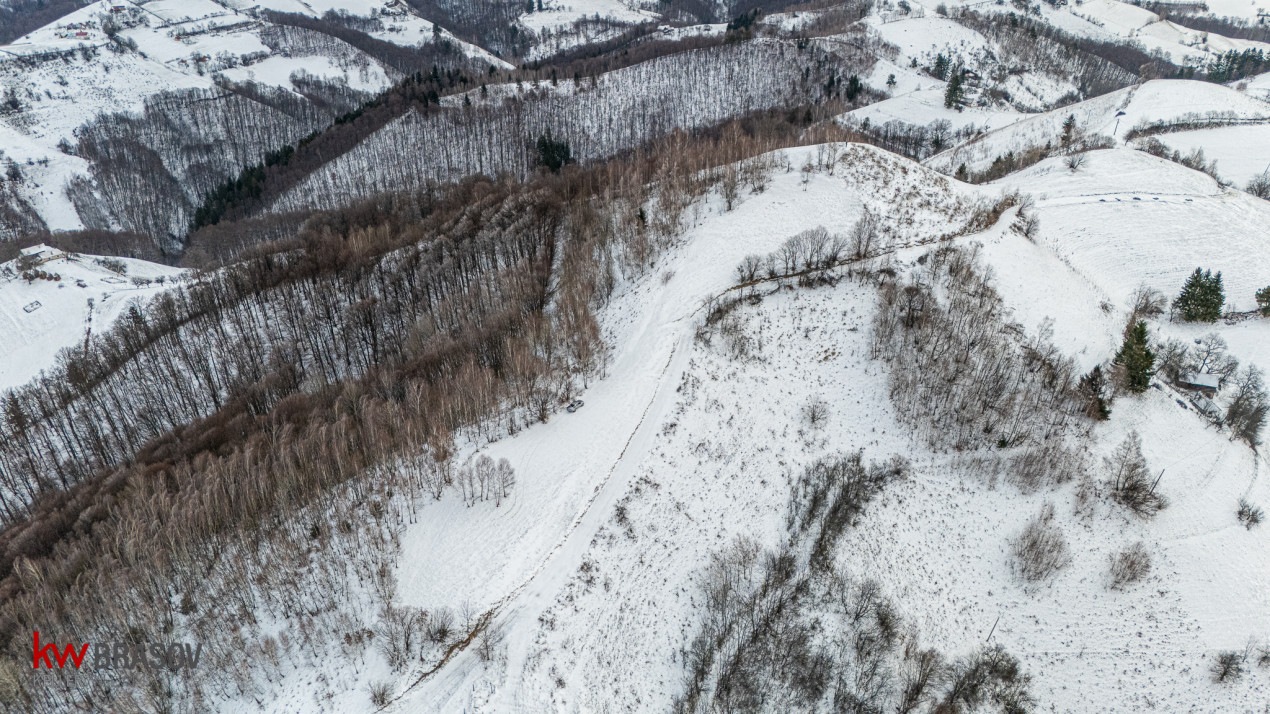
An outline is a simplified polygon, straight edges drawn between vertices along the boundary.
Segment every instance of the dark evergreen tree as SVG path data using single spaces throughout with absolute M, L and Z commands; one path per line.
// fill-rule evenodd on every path
M 932 72 L 933 76 L 941 80 L 947 79 L 950 66 L 950 60 L 940 53 L 937 57 Z
M 1270 285 L 1258 291 L 1255 296 L 1256 302 L 1261 313 L 1264 316 L 1270 317 Z
M 1089 417 L 1099 420 L 1107 420 L 1110 416 L 1108 383 L 1100 365 L 1096 365 L 1090 372 L 1082 377 L 1080 383 L 1080 389 L 1087 399 L 1086 413 Z
M 1138 322 L 1126 335 L 1121 349 L 1115 357 L 1115 363 L 1124 367 L 1126 374 L 1125 379 L 1127 388 L 1130 392 L 1143 393 L 1149 386 L 1151 377 L 1154 373 L 1155 354 L 1149 348 L 1146 322 Z
M 858 76 L 853 74 L 848 79 L 845 89 L 845 98 L 849 101 L 854 101 L 860 95 L 863 90 L 863 86 Z
M 961 107 L 964 97 L 964 89 L 961 71 L 955 71 L 949 81 L 946 91 L 944 102 L 946 108 Z
M 1182 320 L 1190 322 L 1213 322 L 1220 318 L 1222 306 L 1224 302 L 1224 291 L 1222 285 L 1221 273 L 1212 274 L 1210 270 L 1197 269 L 1190 275 L 1172 306 Z
M 1068 116 L 1063 125 L 1063 131 L 1061 141 L 1063 146 L 1066 147 L 1070 146 L 1074 139 L 1074 135 L 1076 124 L 1074 114 Z

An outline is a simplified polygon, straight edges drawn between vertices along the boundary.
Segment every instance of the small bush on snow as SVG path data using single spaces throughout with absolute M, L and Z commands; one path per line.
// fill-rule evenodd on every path
M 1142 542 L 1137 542 L 1120 552 L 1109 556 L 1110 572 L 1110 589 L 1121 589 L 1130 584 L 1142 580 L 1151 570 L 1151 558 L 1149 553 Z
M 1243 657 L 1236 651 L 1226 651 L 1218 654 L 1216 659 L 1210 669 L 1215 681 L 1219 683 L 1234 682 L 1241 678 L 1243 671 Z
M 1261 523 L 1263 516 L 1263 512 L 1261 508 L 1255 506 L 1246 500 L 1241 498 L 1237 512 L 1238 521 L 1248 530 Z
M 388 705 L 391 699 L 391 684 L 386 681 L 376 681 L 369 684 L 370 699 L 373 706 L 382 708 Z
M 1141 451 L 1141 440 L 1136 432 L 1131 432 L 1111 456 L 1105 460 L 1111 494 L 1114 499 L 1141 517 L 1150 518 L 1167 506 L 1167 500 L 1162 496 L 1155 493 L 1155 487 Z
M 827 402 L 819 396 L 813 396 L 802 409 L 803 415 L 808 424 L 813 427 L 820 427 L 827 419 L 829 414 L 829 410 Z
M 1066 540 L 1060 528 L 1053 523 L 1054 513 L 1053 505 L 1047 503 L 1035 519 L 1030 522 L 1011 545 L 1011 552 L 1014 558 L 1016 571 L 1026 582 L 1033 583 L 1047 580 L 1069 564 L 1071 560 Z

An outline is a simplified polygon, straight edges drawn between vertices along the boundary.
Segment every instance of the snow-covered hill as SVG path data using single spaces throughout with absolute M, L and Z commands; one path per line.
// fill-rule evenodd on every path
M 1167 386 L 1119 399 L 1088 445 L 1096 461 L 1136 430 L 1172 505 L 1154 522 L 1135 519 L 1107 504 L 1078 516 L 1078 484 L 1029 493 L 966 466 L 952 453 L 933 451 L 898 422 L 887 400 L 885 367 L 869 358 L 873 289 L 855 282 L 774 293 L 739 311 L 743 342 L 692 343 L 681 323 L 701 319 L 684 308 L 656 308 L 664 336 L 649 336 L 643 304 L 689 306 L 728 284 L 724 268 L 740 254 L 817 221 L 840 231 L 860 213 L 843 206 L 830 179 L 817 175 L 805 192 L 789 176 L 727 215 L 708 211 L 683 248 L 662 264 L 668 288 L 645 282 L 616 304 L 612 318 L 637 329 L 608 333 L 618 351 L 608 378 L 593 386 L 584 410 L 486 449 L 526 469 L 526 492 L 505 512 L 450 509 L 446 517 L 408 529 L 398 575 L 412 605 L 493 608 L 502 643 L 492 662 L 466 652 L 407 692 L 389 711 L 599 711 L 619 700 L 641 711 L 665 711 L 682 686 L 681 652 L 703 606 L 696 574 L 722 546 L 740 535 L 768 545 L 779 538 L 789 475 L 826 453 L 858 449 L 878 458 L 897 452 L 912 458 L 915 475 L 871 507 L 840 549 L 839 566 L 856 578 L 877 578 L 924 642 L 954 653 L 990 637 L 1021 657 L 1046 711 L 1244 711 L 1261 705 L 1267 688 L 1261 671 L 1232 686 L 1216 685 L 1207 673 L 1217 653 L 1267 641 L 1270 573 L 1264 530 L 1246 531 L 1233 517 L 1238 499 L 1270 500 L 1267 468 L 1247 447 L 1213 430 Z M 1231 286 L 1270 282 L 1270 265 L 1236 260 L 1270 254 L 1262 232 L 1234 242 L 1218 215 L 1256 215 L 1255 199 L 1222 191 L 1200 173 L 1121 149 L 1093 155 L 1084 175 L 1044 162 L 1008 184 L 1045 190 L 1037 209 L 1045 228 L 1036 244 L 1002 223 L 985 233 L 956 239 L 991 266 L 1008 305 L 1030 333 L 1052 326 L 1058 346 L 1088 367 L 1108 359 L 1118 346 L 1126 294 L 1142 280 L 1173 293 L 1194 261 L 1231 270 Z M 1010 567 L 1009 542 L 1046 502 L 1057 504 L 1057 521 L 1071 542 L 1072 566 L 1038 591 L 1020 586 Z M 1106 588 L 1108 558 L 1139 540 L 1155 559 L 1151 577 L 1125 591 Z M 819 397 L 830 407 L 826 423 L 809 426 L 803 409 Z M 913 265 L 921 249 L 898 253 L 899 266 Z M 1240 353 L 1244 360 L 1265 361 L 1265 350 Z M 1212 226 L 1213 234 L 1186 232 L 1198 224 Z M 799 209 L 810 199 L 814 217 Z
M 210 0 L 140 2 L 101 0 L 0 48 L 0 91 L 9 103 L 0 112 L 0 164 L 15 163 L 22 175 L 16 191 L 51 230 L 81 230 L 85 223 L 66 192 L 73 179 L 92 179 L 89 163 L 73 153 L 82 126 L 104 115 L 139 112 L 149 100 L 167 91 L 204 90 L 212 96 L 223 94 L 222 82 L 249 83 L 282 89 L 303 102 L 306 80 L 316 79 L 371 96 L 389 87 L 402 73 L 341 39 L 297 30 L 287 34 L 255 12 L 261 5 Z M 317 17 L 334 8 L 366 19 L 379 28 L 368 33 L 376 39 L 412 48 L 435 41 L 433 24 L 382 0 L 360 0 L 330 7 L 314 4 L 279 2 L 263 8 Z M 510 66 L 481 49 L 442 33 L 470 56 L 499 67 Z
M 901 453 L 912 461 L 913 475 L 871 505 L 837 550 L 837 567 L 854 578 L 878 580 L 920 642 L 956 657 L 989 637 L 1020 658 L 1038 701 L 1050 711 L 1241 711 L 1262 704 L 1267 689 L 1262 670 L 1223 686 L 1208 675 L 1215 655 L 1268 641 L 1270 562 L 1263 529 L 1245 530 L 1233 517 L 1238 499 L 1270 502 L 1266 465 L 1246 446 L 1215 430 L 1168 385 L 1114 401 L 1111 421 L 1093 427 L 1084 448 L 1099 480 L 1101 458 L 1135 430 L 1171 504 L 1155 521 L 1136 519 L 1107 500 L 1088 508 L 1078 481 L 1027 491 L 975 464 L 994 457 L 934 449 L 898 417 L 888 395 L 888 366 L 872 357 L 876 286 L 859 277 L 816 287 L 764 284 L 711 339 L 700 338 L 707 300 L 727 293 L 743 256 L 776 250 L 787 237 L 818 226 L 847 235 L 868 208 L 894 234 L 872 266 L 902 273 L 921 270 L 930 241 L 942 236 L 979 256 L 1022 335 L 1046 334 L 1084 370 L 1108 361 L 1119 345 L 1129 293 L 1142 282 L 1173 295 L 1195 263 L 1223 271 L 1231 301 L 1270 280 L 1263 203 L 1184 167 L 1127 149 L 1094 152 L 1076 173 L 1054 159 L 984 188 L 961 184 L 869 146 L 790 150 L 778 164 L 822 166 L 811 173 L 788 171 L 729 211 L 717 195 L 698 207 L 695 227 L 644 278 L 621 286 L 603 313 L 604 337 L 612 351 L 605 376 L 588 387 L 583 408 L 490 444 L 469 444 L 464 450 L 510 460 L 518 474 L 517 491 L 504 505 L 467 507 L 453 494 L 427 506 L 402 535 L 394 582 L 402 605 L 468 614 L 459 621 L 493 632 L 489 646 L 460 648 L 436 669 L 428 662 L 395 676 L 375 652 L 361 668 L 333 660 L 289 671 L 266 712 L 375 711 L 366 694 L 371 682 L 389 682 L 393 712 L 605 711 L 620 701 L 635 711 L 666 711 L 683 690 L 683 654 L 703 609 L 700 574 L 718 551 L 739 536 L 770 546 L 782 536 L 791 477 L 821 457 L 859 449 L 875 460 Z M 1040 588 L 1021 585 L 1010 564 L 1010 541 L 1047 502 L 1068 541 L 1073 564 Z M 1026 238 L 1013 209 L 986 231 L 951 237 L 983 205 L 1015 190 L 1033 193 L 1041 232 Z M 1121 590 L 1107 588 L 1107 559 L 1140 540 L 1155 563 L 1146 581 Z M 1244 362 L 1264 362 L 1270 322 L 1218 326 Z M 1159 323 L 1161 334 L 1189 336 L 1196 328 Z M 809 424 L 807 406 L 822 399 L 828 414 Z M 833 174 L 823 170 L 826 155 L 838 156 Z
M 1021 710 L 1083 712 L 1260 712 L 1270 700 L 1270 528 L 1235 518 L 1241 502 L 1270 508 L 1266 448 L 1209 417 L 1228 406 L 1249 366 L 1270 369 L 1270 320 L 1255 311 L 1257 291 L 1270 287 L 1270 203 L 1239 189 L 1270 161 L 1270 78 L 1243 87 L 1188 80 L 1139 81 L 1133 72 L 1050 42 L 1046 68 L 1023 68 L 1018 38 L 984 24 L 1022 10 L 1076 36 L 1145 46 L 1177 61 L 1197 62 L 1256 44 L 1205 38 L 1116 0 L 1030 7 L 932 0 L 880 4 L 850 31 L 818 39 L 762 36 L 650 60 L 585 80 L 529 81 L 474 88 L 441 101 L 443 109 L 409 110 L 290 187 L 274 209 L 336 208 L 383 191 L 403 191 L 397 205 L 322 216 L 306 225 L 302 242 L 223 274 L 243 289 L 189 294 L 234 308 L 205 311 L 164 338 L 174 355 L 185 337 L 238 321 L 219 341 L 244 346 L 242 366 L 264 353 L 278 372 L 239 367 L 228 388 L 238 412 L 202 406 L 155 449 L 153 474 L 178 463 L 186 485 L 203 476 L 200 463 L 227 463 L 222 473 L 283 473 L 306 495 L 272 502 L 267 478 L 233 486 L 262 525 L 208 525 L 219 594 L 239 588 L 236 568 L 251 574 L 222 640 L 262 661 L 219 673 L 213 702 L 176 684 L 170 699 L 214 711 L 284 714 L 710 711 L 723 668 L 738 664 L 738 635 L 724 627 L 714 644 L 698 637 L 720 606 L 705 583 L 726 569 L 728 553 L 752 552 L 747 569 L 781 574 L 752 601 L 753 622 L 738 627 L 760 643 L 764 627 L 780 631 L 790 607 L 803 627 L 789 630 L 805 651 L 819 656 L 787 664 L 805 699 L 781 699 L 786 681 L 759 688 L 752 710 L 838 712 L 879 672 L 840 666 L 876 644 L 860 638 L 834 652 L 851 599 L 822 598 L 809 587 L 784 588 L 814 556 L 824 578 L 878 584 L 869 606 L 901 645 L 886 660 L 914 678 L 921 661 L 940 674 L 911 712 L 941 712 L 931 692 L 952 687 L 966 656 L 998 644 L 1018 663 L 1033 705 Z M 309 46 L 302 33 L 282 41 L 258 10 L 375 16 L 377 38 L 411 45 L 432 40 L 432 26 L 391 0 L 154 0 L 93 5 L 0 51 L 0 71 L 22 79 L 21 111 L 0 115 L 0 146 L 24 174 L 22 192 L 41 215 L 59 215 L 58 229 L 76 227 L 64 184 L 91 175 L 89 163 L 58 148 L 86 116 L 135 109 L 156 91 L 252 81 L 300 96 L 306 72 L 369 95 L 401 74 L 350 44 Z M 0 394 L 54 364 L 57 351 L 80 343 L 184 277 L 184 272 L 135 260 L 58 255 L 24 278 L 16 263 L 0 265 Z M 815 491 L 799 477 L 834 458 L 861 452 L 865 462 L 906 463 L 838 522 L 835 536 L 799 543 L 794 504 Z M 558 176 L 534 165 L 542 131 L 572 140 L 573 157 L 596 163 L 680 128 L 708 133 L 719 121 L 752 112 L 717 143 L 684 139 L 691 170 L 650 171 L 638 182 L 567 167 Z M 852 74 L 887 99 L 836 118 L 862 133 L 888 123 L 938 125 L 941 148 L 921 163 L 864 143 L 829 143 L 767 150 L 842 135 L 784 107 L 838 104 L 832 87 Z M 1117 356 L 1130 325 L 1142 320 L 1155 354 L 1217 346 L 1245 368 L 1231 371 L 1208 403 L 1160 364 L 1135 393 Z M 127 563 L 128 574 L 152 573 L 156 609 L 177 634 L 219 629 L 221 614 L 177 588 L 209 581 L 193 546 L 179 576 Z M 545 34 L 589 13 L 635 23 L 659 11 L 634 1 L 545 2 L 516 21 Z M 1225 315 L 1211 324 L 1172 322 L 1167 305 L 1197 267 L 1221 273 Z M 1138 439 L 1159 513 L 1134 513 L 1114 494 L 1110 456 Z M 118 483 L 134 524 L 183 497 L 176 478 L 155 479 L 143 464 Z M 430 432 L 400 435 L 387 425 L 396 417 L 460 409 L 436 385 L 478 393 L 493 428 L 476 415 L 428 422 Z M 321 462 L 298 457 L 302 435 L 375 454 L 316 486 Z M 504 407 L 495 388 L 500 369 L 533 381 L 560 380 L 530 415 Z M 459 494 L 478 459 L 507 460 L 515 481 L 491 501 Z M 1019 538 L 1042 524 L 1058 565 L 1038 579 L 1021 572 Z M 969 107 L 944 107 L 948 83 L 932 76 L 933 62 L 962 61 L 975 90 Z M 734 166 L 702 159 L 711 149 L 735 158 L 764 120 L 797 127 Z M 1181 162 L 1162 157 L 1146 138 L 1185 154 L 1201 147 L 1234 187 Z M 1149 572 L 1113 583 L 1113 562 L 1135 547 L 1150 560 Z M 116 395 L 154 379 L 142 359 L 111 375 Z M 595 316 L 599 340 L 582 327 L 557 343 L 535 333 Z M 573 373 L 538 365 L 536 349 L 597 366 Z M 424 344 L 452 353 L 358 350 L 357 343 Z M 1243 662 L 1243 675 L 1217 682 L 1213 664 L 1228 654 Z M 874 711 L 900 711 L 901 686 L 882 687 Z M 983 184 L 956 180 L 1033 151 Z M 428 311 L 474 312 L 487 324 L 432 321 Z M 430 189 L 473 173 L 504 174 L 451 192 Z M 17 578 L 75 578 L 26 560 Z M 321 366 L 330 344 L 357 358 L 356 367 Z M 543 249 L 500 252 L 499 241 L 533 235 Z M 114 491 L 82 519 L 109 519 Z M 1155 293 L 1165 307 L 1135 313 L 1135 300 Z M 414 370 L 428 375 L 404 388 L 394 376 Z M 704 699 L 683 699 L 694 681 L 706 681 Z M 766 26 L 797 28 L 796 14 L 781 15 Z M 112 42 L 106 22 L 131 17 Z M 669 32 L 719 34 L 718 25 Z M 999 700 L 963 711 L 1003 711 Z M 401 276 L 397 281 L 359 282 L 366 275 Z M 376 320 L 397 320 L 390 340 Z
M 139 260 L 53 252 L 61 255 L 36 267 L 53 279 L 24 280 L 16 260 L 0 264 L 0 343 L 0 390 L 21 385 L 53 365 L 57 353 L 64 348 L 82 344 L 92 331 L 103 331 L 134 305 L 143 306 L 152 297 L 180 279 L 185 271 Z
M 963 162 L 972 171 L 984 168 L 996 158 L 1011 152 L 1018 154 L 1029 148 L 1059 145 L 1065 121 L 1074 116 L 1076 132 L 1088 137 L 1105 137 L 1121 143 L 1133 129 L 1156 124 L 1200 124 L 1207 121 L 1226 122 L 1244 122 L 1270 119 L 1270 104 L 1227 86 L 1191 80 L 1153 80 L 1072 105 L 1030 116 L 980 136 L 928 159 L 926 164 L 952 174 Z

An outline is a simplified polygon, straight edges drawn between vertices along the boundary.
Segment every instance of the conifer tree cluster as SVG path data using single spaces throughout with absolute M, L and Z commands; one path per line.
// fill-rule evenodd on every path
M 545 132 L 539 136 L 536 145 L 540 165 L 544 166 L 553 173 L 558 173 L 562 167 L 572 161 L 571 147 L 567 141 L 558 141 L 553 139 L 550 129 Z
M 1188 278 L 1177 298 L 1173 302 L 1172 307 L 1183 320 L 1189 322 L 1214 322 L 1220 317 L 1224 299 L 1224 293 L 1220 271 L 1214 275 L 1211 271 L 1197 268 Z

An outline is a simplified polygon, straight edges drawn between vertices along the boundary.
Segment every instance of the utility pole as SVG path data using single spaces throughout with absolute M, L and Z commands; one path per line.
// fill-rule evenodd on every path
M 991 637 L 994 633 L 996 627 L 999 622 L 1001 616 L 999 614 L 998 617 L 990 630 L 989 634 L 985 640 L 985 645 L 989 641 Z

